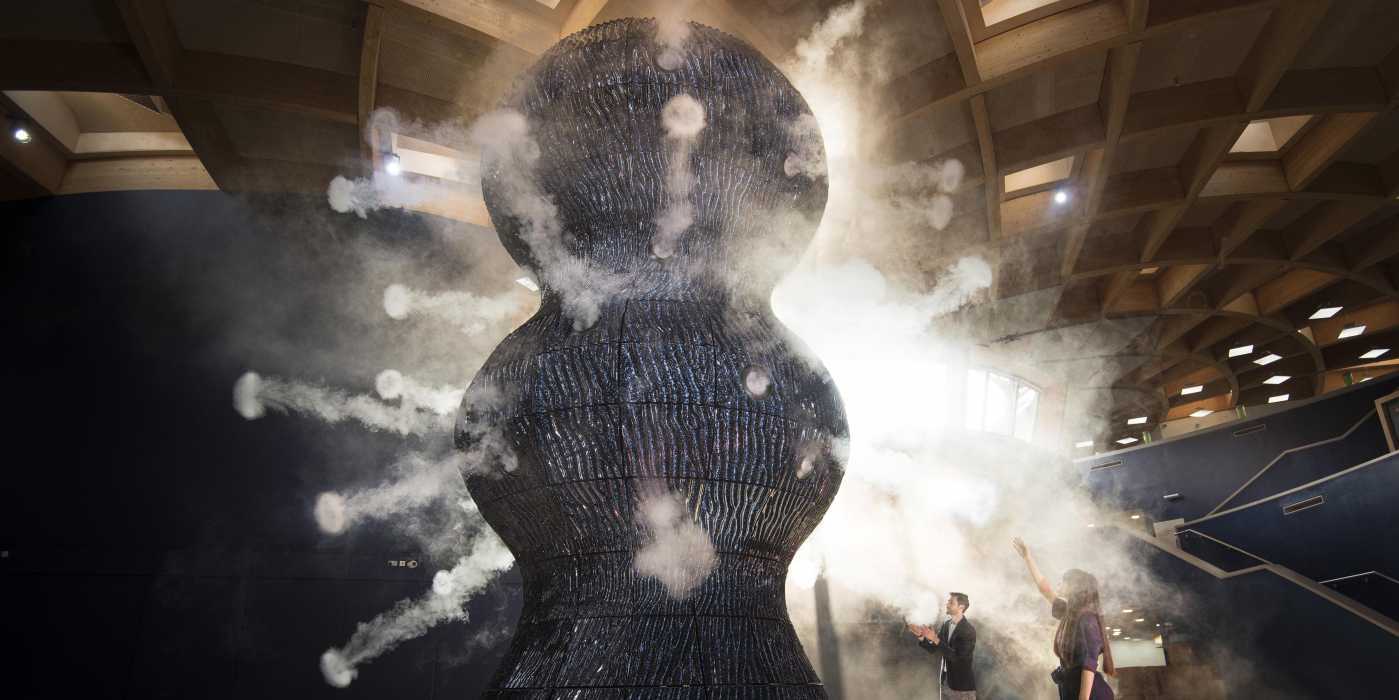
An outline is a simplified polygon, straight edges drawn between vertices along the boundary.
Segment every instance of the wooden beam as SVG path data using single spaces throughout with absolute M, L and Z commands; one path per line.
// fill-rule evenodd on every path
M 1337 276 L 1304 268 L 1297 268 L 1259 286 L 1254 293 L 1257 300 L 1259 313 L 1263 315 L 1269 315 L 1279 312 L 1287 306 L 1337 281 Z
M 1321 122 L 1306 132 L 1296 144 L 1288 148 L 1282 159 L 1282 166 L 1290 187 L 1294 190 L 1304 190 L 1328 166 L 1333 163 L 1343 149 L 1378 116 L 1373 112 L 1335 114 L 1320 117 Z
M 985 96 L 977 95 L 970 100 L 970 108 L 977 135 L 983 170 L 985 174 L 983 183 L 986 226 L 989 240 L 997 240 L 1001 234 L 1001 207 L 1003 180 L 997 167 L 995 147 L 991 131 Z
M 1298 260 L 1307 256 L 1342 233 L 1371 215 L 1379 207 L 1376 203 L 1327 202 L 1318 205 L 1283 231 L 1281 237 L 1290 259 Z
M 377 93 L 379 58 L 384 30 L 384 11 L 379 5 L 368 4 L 366 8 L 362 35 L 358 81 L 358 124 L 360 135 L 361 158 L 365 161 L 367 170 L 372 172 L 377 166 L 377 151 L 374 135 L 370 133 L 370 117 L 376 106 Z
M 76 161 L 69 167 L 58 194 L 126 190 L 213 190 L 219 188 L 198 158 L 191 156 L 175 157 L 116 158 Z
M 429 24 L 457 34 L 481 34 L 535 55 L 542 53 L 555 43 L 559 37 L 559 28 L 541 15 L 513 7 L 508 3 L 491 0 L 373 0 L 387 9 L 412 15 Z
M 1212 226 L 1221 260 L 1227 258 L 1242 245 L 1266 222 L 1282 209 L 1287 201 L 1280 199 L 1265 199 L 1238 203 L 1231 206 Z
M 1156 280 L 1158 298 L 1162 307 L 1169 307 L 1180 301 L 1206 273 L 1215 267 L 1209 264 L 1187 264 L 1168 267 L 1159 273 Z
M 158 92 L 165 92 L 175 85 L 176 78 L 175 71 L 181 50 L 164 0 L 115 0 L 126 29 L 146 71 Z
M 979 68 L 973 39 L 964 7 L 959 0 L 937 0 L 947 31 L 952 42 L 965 85 L 973 86 L 981 82 L 981 72 Z
M 569 36 L 591 25 L 600 12 L 607 6 L 609 0 L 577 0 L 562 24 L 559 34 L 560 38 Z
M 80 134 L 73 155 L 74 160 L 87 160 L 97 158 L 128 157 L 180 156 L 194 156 L 194 151 L 185 136 L 179 132 L 90 132 Z
M 1121 43 L 1128 34 L 1128 20 L 1118 0 L 1097 0 L 1090 3 L 1065 10 L 992 37 L 975 45 L 975 54 L 979 73 L 977 81 L 968 80 L 969 86 L 983 79 L 990 80 L 1008 76 L 1051 59 L 1062 59 L 1093 51 L 1100 51 Z M 942 3 L 961 5 L 953 0 L 938 0 Z
M 1318 27 L 1330 6 L 1332 0 L 1285 0 L 1272 12 L 1237 74 L 1239 89 L 1247 113 L 1261 110 L 1297 55 Z
M 0 90 L 60 90 L 151 94 L 159 91 L 150 78 L 135 47 L 129 44 L 13 39 L 0 40 Z

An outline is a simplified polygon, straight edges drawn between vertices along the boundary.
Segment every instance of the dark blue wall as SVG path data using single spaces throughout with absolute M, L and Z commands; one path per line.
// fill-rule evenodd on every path
M 1222 580 L 1145 543 L 1127 541 L 1123 544 L 1136 550 L 1153 575 L 1186 595 L 1192 634 L 1203 648 L 1203 655 L 1235 689 L 1231 697 L 1266 698 L 1390 698 L 1399 684 L 1399 638 L 1272 573 L 1261 571 Z M 1128 538 L 1104 530 L 1102 536 Z
M 1399 452 L 1313 486 L 1186 525 L 1269 561 L 1287 567 L 1318 581 L 1374 570 L 1399 579 L 1399 495 Z M 1325 498 L 1324 504 L 1284 516 L 1283 507 L 1318 495 Z
M 0 409 L 6 435 L 4 485 L 0 490 L 0 645 L 0 695 L 15 698 L 91 698 L 474 697 L 487 682 L 518 613 L 519 579 L 509 574 L 470 605 L 471 623 L 445 625 L 362 668 L 359 680 L 345 691 L 328 687 L 317 668 L 321 652 L 346 641 L 357 623 L 430 589 L 429 576 L 452 561 L 432 561 L 420 542 L 387 528 L 366 526 L 338 538 L 319 534 L 310 507 L 320 491 L 379 483 L 390 462 L 407 447 L 437 447 L 347 426 L 335 428 L 279 414 L 247 423 L 230 408 L 233 381 L 248 368 L 341 385 L 370 387 L 380 366 L 354 359 L 360 343 L 392 347 L 395 332 L 346 311 L 358 301 L 373 309 L 386 282 L 370 280 L 366 249 L 401 253 L 405 272 L 436 268 L 438 280 L 472 273 L 471 248 L 446 240 L 420 217 L 335 217 L 316 199 L 241 199 L 218 193 L 139 192 L 86 195 L 0 205 L 0 277 L 7 319 L 0 355 L 0 383 L 8 394 Z M 418 559 L 418 569 L 389 567 L 388 559 Z M 498 632 L 477 644 L 480 631 Z
M 1258 419 L 1239 421 L 1171 440 L 1075 461 L 1089 489 L 1105 500 L 1125 509 L 1142 511 L 1155 520 L 1202 518 L 1257 474 L 1263 467 L 1290 448 L 1341 436 L 1374 408 L 1374 399 L 1399 389 L 1399 375 L 1370 381 L 1308 403 Z M 1286 456 L 1248 489 L 1246 495 L 1255 498 L 1299 485 L 1379 456 L 1387 449 L 1378 425 L 1363 425 L 1342 442 L 1325 445 Z M 1092 467 L 1121 460 L 1121 466 L 1096 470 Z M 1167 502 L 1162 496 L 1179 492 L 1181 500 Z

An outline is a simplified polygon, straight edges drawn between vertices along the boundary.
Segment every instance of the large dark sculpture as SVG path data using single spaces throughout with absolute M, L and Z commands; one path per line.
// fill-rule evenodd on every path
M 847 426 L 839 397 L 824 370 L 803 351 L 770 312 L 768 300 L 775 279 L 811 239 L 826 201 L 826 179 L 791 165 L 798 153 L 824 159 L 804 100 L 773 65 L 745 43 L 715 30 L 690 24 L 684 44 L 661 45 L 653 20 L 623 20 L 592 27 L 560 42 L 517 84 L 504 107 L 524 115 L 537 150 L 528 170 L 485 149 L 483 191 L 501 240 L 519 263 L 535 271 L 545 289 L 539 313 L 503 341 L 473 381 L 457 423 L 458 446 L 474 451 L 503 436 L 505 468 L 467 471 L 467 485 L 481 512 L 515 555 L 524 583 L 524 604 L 515 639 L 486 696 L 538 698 L 825 698 L 788 618 L 784 596 L 785 573 L 795 551 L 821 519 L 839 487 Z M 673 499 L 677 516 L 703 528 L 716 553 L 711 571 L 680 594 L 633 566 L 637 551 L 654 537 L 637 511 L 645 499 L 658 493 Z M 690 95 L 703 109 L 704 127 L 682 146 L 663 125 L 663 111 L 679 95 Z M 542 252 L 539 227 L 515 200 L 524 188 L 556 205 L 558 254 Z M 579 280 L 549 267 L 581 262 L 592 277 L 596 318 L 570 311 L 570 290 L 555 287 Z M 658 222 L 677 201 L 677 189 L 693 217 L 666 250 L 658 250 Z

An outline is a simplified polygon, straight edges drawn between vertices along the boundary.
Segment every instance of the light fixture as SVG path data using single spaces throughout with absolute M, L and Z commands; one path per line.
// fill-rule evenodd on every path
M 1135 618 L 1134 621 L 1140 623 L 1145 622 L 1145 618 Z
M 392 176 L 399 176 L 402 172 L 402 166 L 400 156 L 396 153 L 385 156 L 385 164 L 384 168 L 386 173 Z
M 1189 395 L 1199 393 L 1203 391 L 1204 387 L 1203 385 L 1195 385 L 1182 388 L 1180 392 L 1181 395 Z
M 1367 327 L 1365 324 L 1351 324 L 1342 329 L 1338 335 L 1338 339 L 1345 339 L 1358 336 L 1364 333 Z
M 1312 320 L 1327 319 L 1334 316 L 1344 308 L 1340 306 L 1335 306 L 1331 307 L 1320 307 L 1308 318 Z
M 1273 353 L 1270 353 L 1253 361 L 1260 366 L 1265 366 L 1283 358 L 1280 356 Z
M 536 282 L 530 276 L 523 276 L 516 279 L 516 283 L 532 292 L 538 292 L 539 288 Z
M 1263 381 L 1263 383 L 1270 385 L 1277 385 L 1285 382 L 1292 378 L 1288 375 L 1274 375 Z
M 1141 425 L 1147 423 L 1148 419 L 1148 416 L 1139 416 L 1127 420 L 1127 425 Z
M 1251 354 L 1254 349 L 1254 345 L 1250 344 L 1235 347 L 1230 349 L 1227 356 L 1230 358 Z
M 1291 394 L 1280 394 L 1269 397 L 1268 402 L 1269 404 L 1283 402 L 1289 400 Z
M 1129 608 L 1125 608 L 1121 610 L 1123 614 L 1130 614 L 1134 612 L 1134 609 Z
M 32 134 L 23 123 L 18 122 L 13 125 L 12 136 L 14 140 L 22 144 L 28 143 L 32 141 Z
M 1139 515 L 1141 514 L 1134 514 L 1130 516 L 1130 519 L 1135 520 L 1139 520 L 1141 516 Z
M 1116 443 L 1122 445 L 1129 445 L 1138 442 L 1138 438 L 1129 436 L 1116 440 Z
M 1212 414 L 1213 411 L 1206 409 L 1199 409 L 1189 414 L 1192 418 L 1202 418 Z
M 1094 528 L 1096 524 L 1092 523 L 1088 523 L 1087 526 L 1089 528 Z
M 1376 359 L 1389 352 L 1389 348 L 1374 348 L 1361 355 L 1360 358 L 1368 360 L 1371 359 Z
M 1091 448 L 1095 444 L 1093 440 L 1085 440 L 1074 443 L 1075 448 Z
M 1062 189 L 1056 191 L 1053 196 L 1053 199 L 1056 204 L 1062 205 L 1068 202 L 1069 198 L 1069 195 L 1067 191 Z

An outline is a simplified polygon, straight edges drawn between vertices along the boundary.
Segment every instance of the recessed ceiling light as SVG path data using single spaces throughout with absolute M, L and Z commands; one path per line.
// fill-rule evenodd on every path
M 16 125 L 11 133 L 14 140 L 22 144 L 29 143 L 32 139 L 32 134 L 24 125 Z
M 1364 333 L 1367 327 L 1365 324 L 1353 324 L 1342 329 L 1338 335 L 1338 339 L 1345 339 L 1358 336 Z
M 1054 193 L 1053 199 L 1056 204 L 1062 205 L 1068 202 L 1069 198 L 1067 191 L 1063 190 L 1059 190 Z
M 1129 436 L 1117 440 L 1116 443 L 1122 445 L 1129 445 L 1137 442 L 1138 438 Z
M 1291 377 L 1288 375 L 1275 375 L 1263 381 L 1264 384 L 1277 385 L 1288 381 Z
M 1375 359 L 1380 357 L 1389 352 L 1389 348 L 1376 348 L 1368 351 L 1360 356 L 1361 359 Z
M 1280 360 L 1282 357 L 1273 353 L 1270 353 L 1253 361 L 1260 366 L 1264 366 Z
M 388 154 L 385 159 L 385 172 L 392 176 L 397 176 L 401 174 L 402 170 L 402 166 L 400 156 L 396 154 Z
M 536 282 L 528 276 L 523 276 L 516 279 L 516 283 L 532 292 L 538 292 L 539 288 Z
M 1148 419 L 1148 416 L 1139 416 L 1127 420 L 1127 425 L 1141 425 L 1147 423 Z
M 1282 394 L 1269 397 L 1268 402 L 1269 404 L 1275 403 L 1284 402 L 1290 399 L 1290 394 Z
M 1332 307 L 1322 307 L 1318 309 L 1309 317 L 1311 320 L 1326 319 L 1334 316 L 1344 308 L 1340 306 L 1334 306 Z
M 1074 443 L 1075 448 L 1091 448 L 1095 444 L 1093 440 L 1085 440 Z
M 1123 614 L 1129 614 L 1134 612 L 1134 609 L 1129 608 L 1125 608 L 1121 610 Z
M 1134 621 L 1139 623 L 1144 622 L 1145 622 L 1145 618 L 1135 618 Z
M 1135 520 L 1139 520 L 1141 516 L 1139 515 L 1141 514 L 1134 514 L 1130 516 L 1130 519 Z
M 1204 387 L 1203 385 L 1195 385 L 1182 388 L 1180 392 L 1181 395 L 1189 395 L 1199 393 L 1203 391 Z
M 1200 409 L 1188 414 L 1192 417 L 1197 418 L 1202 418 L 1212 414 L 1213 411 L 1206 409 Z
M 1228 357 L 1231 358 L 1251 354 L 1254 349 L 1253 344 L 1234 347 L 1229 350 Z

